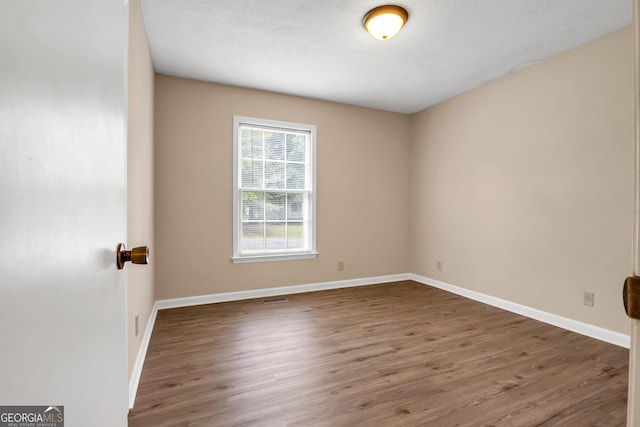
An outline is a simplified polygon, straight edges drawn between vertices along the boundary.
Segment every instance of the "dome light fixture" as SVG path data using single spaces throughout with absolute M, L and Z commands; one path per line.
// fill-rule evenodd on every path
M 365 14 L 363 20 L 363 25 L 371 36 L 379 40 L 388 40 L 395 36 L 401 29 L 407 21 L 409 16 L 407 10 L 399 6 L 393 5 L 385 5 L 374 8 Z

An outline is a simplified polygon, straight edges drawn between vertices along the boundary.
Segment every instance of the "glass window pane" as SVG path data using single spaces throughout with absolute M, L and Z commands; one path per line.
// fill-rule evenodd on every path
M 304 193 L 289 193 L 287 201 L 287 218 L 290 220 L 304 220 Z
M 302 222 L 289 222 L 287 225 L 287 245 L 289 249 L 302 249 L 304 246 L 304 227 Z
M 265 207 L 267 220 L 277 220 L 282 221 L 286 220 L 286 199 L 287 201 L 286 193 L 266 193 L 266 202 Z
M 272 250 L 273 249 L 285 249 L 286 245 L 285 232 L 286 234 L 286 223 L 282 222 L 276 223 L 266 223 L 266 249 Z
M 305 164 L 287 163 L 287 189 L 305 189 Z
M 296 161 L 305 162 L 305 148 L 306 136 L 299 134 L 287 134 L 286 142 L 287 142 L 286 150 L 287 154 L 287 161 Z
M 285 133 L 279 132 L 269 131 L 265 131 L 265 158 L 272 160 L 284 160 L 285 156 Z
M 250 223 L 242 222 L 242 230 L 241 249 L 246 250 L 265 250 L 264 227 L 264 223 L 260 222 L 254 223 Z
M 243 158 L 252 159 L 263 159 L 263 131 L 245 128 L 241 128 L 241 134 L 242 156 Z
M 284 163 L 278 162 L 265 162 L 265 188 L 270 188 L 285 189 L 285 167 Z
M 242 192 L 242 220 L 245 221 L 264 220 L 264 193 L 260 192 Z
M 249 160 L 242 160 L 242 187 L 249 188 L 263 188 L 263 161 Z

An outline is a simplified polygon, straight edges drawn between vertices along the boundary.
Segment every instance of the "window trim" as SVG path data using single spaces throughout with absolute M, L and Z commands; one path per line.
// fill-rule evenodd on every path
M 317 177 L 316 158 L 317 152 L 316 148 L 317 128 L 313 125 L 256 118 L 244 116 L 234 115 L 233 120 L 233 255 L 231 259 L 233 263 L 266 262 L 316 258 L 318 254 L 316 250 L 316 197 Z M 311 176 L 312 181 L 309 193 L 309 249 L 305 250 L 255 254 L 245 255 L 240 255 L 241 227 L 242 220 L 240 216 L 242 198 L 240 197 L 241 173 L 241 150 L 239 129 L 241 125 L 245 125 L 309 132 L 309 141 Z

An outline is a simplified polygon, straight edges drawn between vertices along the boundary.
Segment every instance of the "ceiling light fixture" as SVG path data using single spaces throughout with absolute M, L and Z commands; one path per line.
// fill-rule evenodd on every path
M 393 5 L 384 5 L 375 8 L 366 13 L 363 19 L 363 25 L 372 37 L 381 40 L 387 40 L 395 36 L 401 29 L 407 21 L 409 16 L 407 10 L 399 6 Z

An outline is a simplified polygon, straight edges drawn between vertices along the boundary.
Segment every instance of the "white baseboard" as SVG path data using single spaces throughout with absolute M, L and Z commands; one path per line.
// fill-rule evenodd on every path
M 156 301 L 151 312 L 149 318 L 135 362 L 129 383 L 129 410 L 133 408 L 143 367 L 151 336 L 157 315 L 158 310 Z
M 401 274 L 301 285 L 288 286 L 245 291 L 223 293 L 181 298 L 159 300 L 155 302 L 148 322 L 136 360 L 129 384 L 129 409 L 133 408 L 143 366 L 158 310 L 214 303 L 234 301 L 282 295 L 378 284 L 407 280 L 411 280 L 440 289 L 480 302 L 512 312 L 593 338 L 626 348 L 630 348 L 630 336 L 546 312 L 436 280 L 410 273 Z
M 423 284 L 431 286 L 480 302 L 493 306 L 571 331 L 619 346 L 626 348 L 630 348 L 630 336 L 620 333 L 553 314 L 519 304 L 481 293 L 422 276 L 413 274 L 409 274 L 410 279 Z
M 410 280 L 410 274 L 397 274 L 395 275 L 379 276 L 366 278 L 327 282 L 324 282 L 312 284 L 288 286 L 245 291 L 232 292 L 181 298 L 160 300 L 156 302 L 157 308 L 162 309 L 174 308 L 206 304 L 260 298 L 279 295 L 292 294 L 334 289 L 369 285 L 400 281 L 406 280 Z

